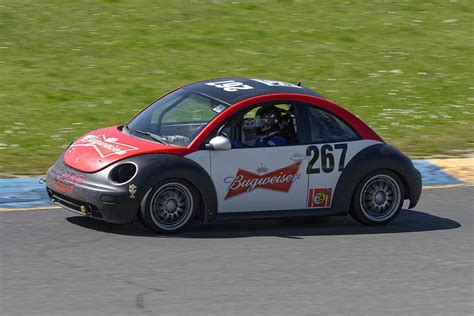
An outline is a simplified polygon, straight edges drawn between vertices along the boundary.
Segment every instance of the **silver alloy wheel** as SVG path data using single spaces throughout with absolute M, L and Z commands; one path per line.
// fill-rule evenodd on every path
M 369 179 L 364 185 L 361 191 L 360 198 L 360 206 L 362 211 L 367 218 L 373 221 L 378 222 L 384 221 L 390 218 L 398 210 L 402 200 L 400 187 L 397 181 L 391 177 L 385 174 L 379 174 Z
M 180 228 L 186 224 L 192 215 L 193 211 L 193 198 L 189 189 L 183 184 L 175 182 L 171 182 L 163 185 L 153 194 L 150 205 L 150 214 L 153 221 L 161 230 L 172 231 Z

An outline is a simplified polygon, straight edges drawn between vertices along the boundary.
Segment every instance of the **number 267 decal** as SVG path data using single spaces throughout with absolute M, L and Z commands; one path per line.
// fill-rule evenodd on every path
M 307 167 L 307 174 L 313 174 L 320 173 L 322 168 L 323 173 L 329 173 L 333 171 L 335 167 L 335 158 L 333 152 L 335 150 L 341 150 L 340 158 L 338 162 L 338 171 L 343 171 L 345 164 L 345 160 L 347 149 L 347 144 L 343 143 L 344 144 L 335 144 L 333 149 L 333 146 L 328 144 L 321 146 L 321 150 L 316 146 L 312 145 L 307 148 L 306 153 L 307 156 L 311 157 L 309 163 Z M 314 165 L 321 166 L 320 168 Z

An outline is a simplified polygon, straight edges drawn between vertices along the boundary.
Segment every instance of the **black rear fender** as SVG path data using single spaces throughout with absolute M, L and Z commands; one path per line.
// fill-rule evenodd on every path
M 335 215 L 346 215 L 349 211 L 353 194 L 357 186 L 364 177 L 370 173 L 375 171 L 384 169 L 393 171 L 398 175 L 402 181 L 404 186 L 405 198 L 410 200 L 410 208 L 414 207 L 418 201 L 421 194 L 421 175 L 407 156 L 393 146 L 386 144 L 377 144 L 366 148 L 357 154 L 348 164 L 344 169 L 340 177 L 335 190 L 334 199 L 332 208 Z

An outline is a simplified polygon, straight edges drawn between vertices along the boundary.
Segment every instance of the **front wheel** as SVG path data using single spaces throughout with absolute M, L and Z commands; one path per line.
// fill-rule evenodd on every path
M 352 200 L 351 216 L 356 220 L 362 224 L 375 226 L 380 225 L 384 225 L 392 221 L 399 213 L 403 204 L 404 196 L 403 187 L 399 177 L 394 173 L 388 170 L 378 170 L 363 178 L 357 187 Z
M 142 215 L 142 223 L 148 228 L 159 233 L 173 233 L 183 228 L 192 219 L 196 209 L 199 204 L 198 200 L 198 196 L 194 188 L 188 182 L 178 179 L 172 179 L 159 184 L 150 191 L 146 198 L 145 204 Z

